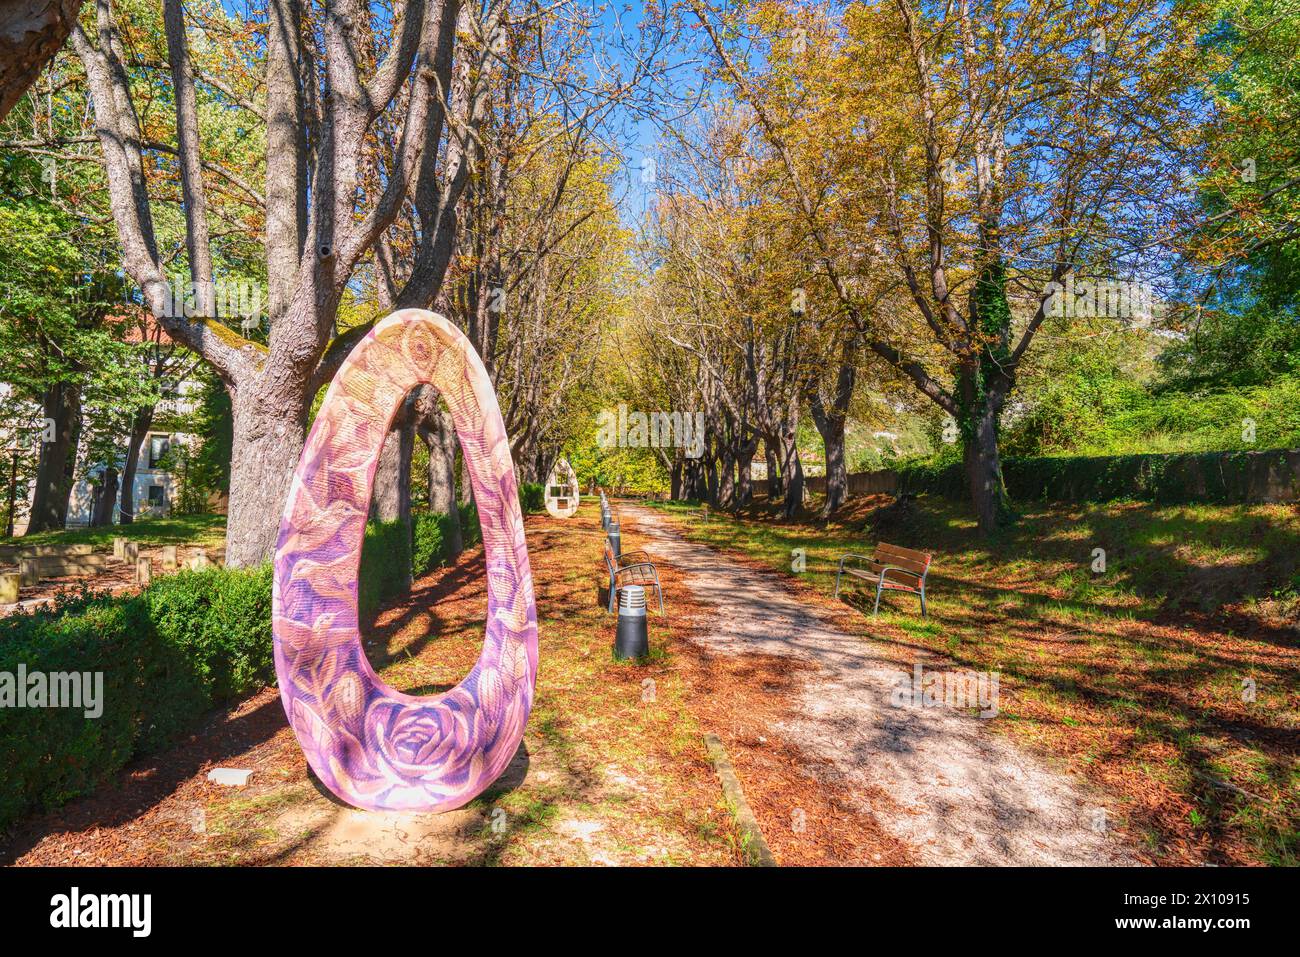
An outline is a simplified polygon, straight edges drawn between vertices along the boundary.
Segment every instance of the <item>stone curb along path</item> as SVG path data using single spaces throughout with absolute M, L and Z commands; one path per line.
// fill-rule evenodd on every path
M 873 815 L 883 829 L 914 849 L 918 862 L 928 865 L 1125 865 L 1138 863 L 1118 835 L 1101 825 L 1114 815 L 1080 778 L 1053 770 L 1011 741 L 993 733 L 972 713 L 949 707 L 898 707 L 891 704 L 891 692 L 910 677 L 869 639 L 844 633 L 815 608 L 792 596 L 778 577 L 738 562 L 706 546 L 686 541 L 665 518 L 645 508 L 625 506 L 624 511 L 636 520 L 647 551 L 678 568 L 685 583 L 715 614 L 696 629 L 694 640 L 719 653 L 793 656 L 814 663 L 798 694 L 799 704 L 775 730 L 809 756 L 827 761 L 860 810 Z M 871 793 L 888 795 L 890 807 L 870 799 Z
M 742 838 L 743 850 L 746 862 L 752 866 L 777 866 L 776 861 L 764 838 L 721 740 L 715 734 L 705 734 L 704 741 L 709 758 L 718 776 L 727 803 L 731 810 Z

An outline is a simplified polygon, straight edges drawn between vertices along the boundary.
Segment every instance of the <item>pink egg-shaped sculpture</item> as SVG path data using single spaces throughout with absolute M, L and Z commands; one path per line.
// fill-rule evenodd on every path
M 504 771 L 519 747 L 533 700 L 538 664 L 537 627 L 534 591 L 510 447 L 494 389 L 481 360 L 464 335 L 442 316 L 422 310 L 400 310 L 381 321 L 350 353 L 329 388 L 297 467 L 281 524 L 275 561 L 273 599 L 274 656 L 283 705 L 311 769 L 337 797 L 357 807 L 373 810 L 442 811 L 460 807 L 481 793 Z M 488 599 L 485 641 L 477 664 L 455 689 L 421 698 L 394 690 L 375 675 L 361 644 L 358 615 L 358 568 L 381 445 L 406 394 L 420 383 L 436 387 L 450 411 L 469 472 L 484 542 Z

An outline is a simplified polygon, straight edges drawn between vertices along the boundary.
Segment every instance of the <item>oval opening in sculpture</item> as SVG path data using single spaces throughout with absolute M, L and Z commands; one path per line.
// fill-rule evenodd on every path
M 384 319 L 353 349 L 331 384 L 302 453 L 282 519 L 275 563 L 273 611 L 275 661 L 283 705 L 312 771 L 337 797 L 369 810 L 441 811 L 460 807 L 482 792 L 504 771 L 519 747 L 533 699 L 537 670 L 537 624 L 533 585 L 508 438 L 489 376 L 469 341 L 444 317 L 422 310 L 402 310 Z M 484 647 L 474 668 L 454 689 L 420 698 L 393 689 L 376 676 L 361 645 L 357 608 L 359 560 L 381 445 L 406 393 L 422 383 L 438 389 L 452 416 L 468 470 L 482 530 L 489 593 Z

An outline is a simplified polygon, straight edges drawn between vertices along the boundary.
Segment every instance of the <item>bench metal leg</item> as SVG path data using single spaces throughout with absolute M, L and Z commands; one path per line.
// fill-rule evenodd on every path
M 834 598 L 838 598 L 843 568 L 842 563 L 836 577 Z
M 611 579 L 609 590 L 609 596 L 608 613 L 614 613 L 617 597 L 617 587 L 614 579 Z
M 883 582 L 881 582 L 877 588 L 875 603 L 873 610 L 873 617 L 877 616 L 881 596 L 883 588 Z
M 921 607 L 923 618 L 927 616 L 927 610 L 925 589 L 924 585 L 921 586 L 920 595 Z

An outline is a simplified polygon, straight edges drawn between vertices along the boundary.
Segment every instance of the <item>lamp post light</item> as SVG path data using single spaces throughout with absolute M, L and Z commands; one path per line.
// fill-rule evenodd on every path
M 607 535 L 610 546 L 614 554 L 615 558 L 621 558 L 621 531 L 620 524 L 616 521 L 611 521 L 607 528 Z
M 628 585 L 619 590 L 619 605 L 614 652 L 616 660 L 641 659 L 649 655 L 645 589 L 639 585 Z

